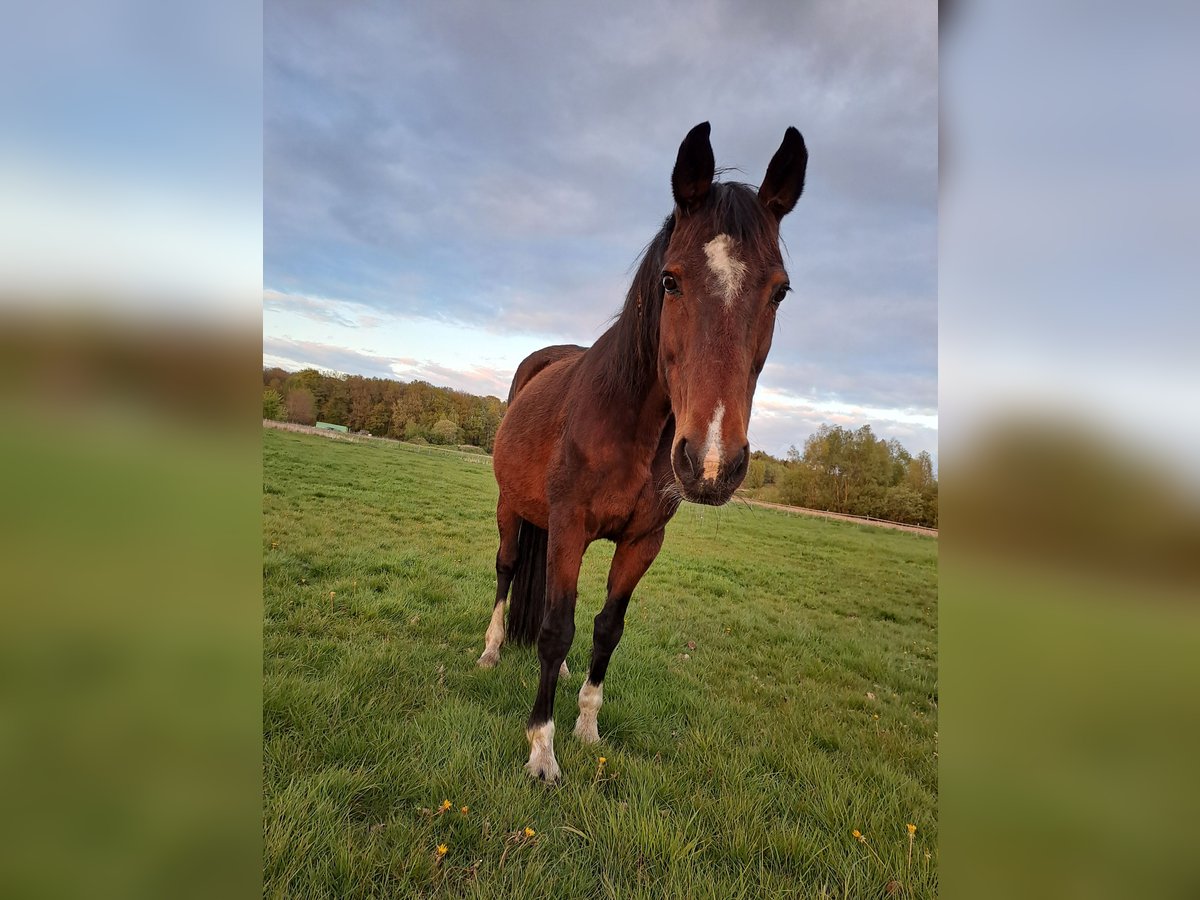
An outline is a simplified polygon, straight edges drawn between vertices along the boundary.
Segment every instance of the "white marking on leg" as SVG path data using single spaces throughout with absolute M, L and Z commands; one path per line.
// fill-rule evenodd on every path
M 704 445 L 702 459 L 703 467 L 702 474 L 704 479 L 713 480 L 717 477 L 722 455 L 721 427 L 725 410 L 722 402 L 718 402 L 708 428 Z
M 711 271 L 723 296 L 725 308 L 729 308 L 740 292 L 746 271 L 746 265 L 733 254 L 734 240 L 725 234 L 719 234 L 703 246 L 704 251 Z
M 603 684 L 593 686 L 590 681 L 586 679 L 579 693 L 579 715 L 573 732 L 583 743 L 596 743 L 600 740 L 598 730 L 597 715 L 603 700 Z
M 553 746 L 555 727 L 553 720 L 526 731 L 531 747 L 529 760 L 525 767 L 531 776 L 552 783 L 557 781 L 561 773 L 554 754 Z
M 495 605 L 489 625 L 485 635 L 485 649 L 478 662 L 479 666 L 486 669 L 492 668 L 497 664 L 504 635 L 504 603 L 500 602 Z
M 565 659 L 560 665 L 559 674 L 560 678 L 565 678 L 570 677 L 570 672 Z

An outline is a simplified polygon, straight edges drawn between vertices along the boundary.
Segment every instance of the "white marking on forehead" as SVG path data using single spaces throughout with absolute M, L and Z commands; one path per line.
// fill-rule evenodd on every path
M 725 409 L 722 402 L 718 402 L 708 428 L 704 448 L 702 460 L 703 464 L 703 479 L 714 480 L 718 474 L 722 453 L 721 428 Z
M 730 307 L 740 291 L 746 271 L 746 265 L 733 254 L 735 242 L 726 234 L 719 234 L 703 246 L 710 270 L 714 276 L 723 295 L 725 307 Z

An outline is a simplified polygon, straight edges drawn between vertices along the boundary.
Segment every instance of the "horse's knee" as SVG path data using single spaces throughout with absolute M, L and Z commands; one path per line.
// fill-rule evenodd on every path
M 542 625 L 538 641 L 539 659 L 547 663 L 552 663 L 556 666 L 566 657 L 574 638 L 575 627 L 572 616 L 556 611 L 547 615 Z
M 593 636 L 594 644 L 597 648 L 611 652 L 620 640 L 623 634 L 624 624 L 620 621 L 613 621 L 609 620 L 601 621 L 601 617 L 597 616 L 595 623 Z

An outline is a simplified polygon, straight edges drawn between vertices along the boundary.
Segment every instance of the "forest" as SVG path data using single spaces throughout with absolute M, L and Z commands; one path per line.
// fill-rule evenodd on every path
M 419 381 L 407 383 L 389 379 L 333 374 L 311 369 L 291 373 L 279 368 L 264 369 L 263 418 L 311 425 L 318 421 L 347 426 L 351 432 L 367 432 L 375 436 L 411 442 L 450 445 L 470 445 L 491 453 L 496 431 L 507 404 L 493 396 L 481 397 Z
M 825 425 L 805 440 L 802 450 L 793 445 L 783 460 L 761 451 L 754 452 L 741 493 L 749 498 L 930 527 L 938 527 L 938 484 L 932 458 L 926 450 L 913 455 L 897 441 L 876 437 L 868 424 L 852 430 L 838 425 Z M 347 426 L 351 431 L 415 443 L 476 447 L 490 453 L 507 404 L 494 396 L 482 397 L 420 381 L 410 382 L 322 372 L 311 368 L 292 373 L 280 368 L 266 368 L 263 373 L 263 418 L 311 425 L 318 421 Z

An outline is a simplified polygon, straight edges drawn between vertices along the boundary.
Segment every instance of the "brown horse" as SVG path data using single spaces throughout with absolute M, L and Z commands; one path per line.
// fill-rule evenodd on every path
M 552 346 L 532 354 L 518 367 L 494 446 L 494 469 L 499 486 L 497 592 L 480 667 L 495 666 L 505 637 L 504 603 L 512 585 L 507 640 L 518 643 L 537 641 L 541 671 L 537 695 L 526 729 L 531 748 L 527 769 L 532 776 L 554 783 L 561 774 L 553 751 L 555 690 L 574 636 L 577 579 L 586 547 L 602 537 L 616 543 L 604 607 L 595 619 L 590 670 L 580 692 L 575 734 L 584 742 L 598 742 L 597 718 L 607 666 L 622 633 L 630 596 L 662 547 L 665 527 L 682 499 L 715 506 L 726 502 L 745 477 L 750 451 L 746 436 L 754 391 L 771 344 L 777 308 L 790 288 L 779 247 L 779 222 L 795 205 L 803 188 L 808 153 L 799 131 L 789 127 L 757 193 L 745 184 L 717 182 L 707 122 L 694 127 L 682 142 L 671 178 L 675 207 L 645 251 L 619 317 L 592 347 Z

